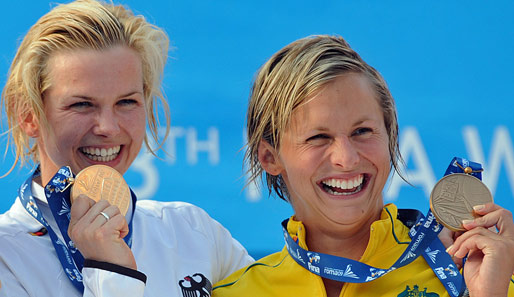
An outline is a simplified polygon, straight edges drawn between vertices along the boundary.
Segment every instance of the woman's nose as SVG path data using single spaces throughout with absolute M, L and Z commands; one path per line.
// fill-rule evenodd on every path
M 101 110 L 97 117 L 97 122 L 94 129 L 94 134 L 102 136 L 111 137 L 117 135 L 120 131 L 119 121 L 118 117 L 115 112 L 111 109 L 105 109 Z
M 332 145 L 330 158 L 332 163 L 333 164 L 346 170 L 350 170 L 354 168 L 359 162 L 360 156 L 356 147 L 348 137 L 344 136 L 345 137 L 340 137 L 336 138 Z

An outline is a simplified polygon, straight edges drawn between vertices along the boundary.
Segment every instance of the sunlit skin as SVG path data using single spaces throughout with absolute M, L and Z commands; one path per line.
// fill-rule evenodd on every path
M 69 165 L 75 174 L 89 165 L 102 164 L 113 167 L 123 174 L 137 156 L 145 136 L 146 117 L 144 104 L 142 67 L 141 60 L 136 52 L 123 45 L 103 50 L 80 49 L 55 53 L 50 57 L 48 64 L 50 87 L 43 95 L 44 111 L 49 123 L 49 131 L 30 118 L 23 125 L 28 135 L 37 138 L 41 168 L 41 182 L 44 186 L 61 166 Z M 103 157 L 95 156 L 100 150 L 105 149 Z
M 259 154 L 264 168 L 270 173 L 276 175 L 281 174 L 287 186 L 296 219 L 302 221 L 307 229 L 307 242 L 310 250 L 359 259 L 366 247 L 369 237 L 369 227 L 373 221 L 378 219 L 383 206 L 382 191 L 389 174 L 390 162 L 388 143 L 388 136 L 384 123 L 383 114 L 377 102 L 376 95 L 367 78 L 360 74 L 350 73 L 339 77 L 325 86 L 313 97 L 294 111 L 290 125 L 284 132 L 278 153 L 265 143 L 261 143 Z M 345 182 L 352 180 L 358 183 L 360 178 L 363 182 L 360 186 L 339 195 L 329 191 L 324 184 L 330 180 Z M 352 249 L 344 249 L 349 245 Z

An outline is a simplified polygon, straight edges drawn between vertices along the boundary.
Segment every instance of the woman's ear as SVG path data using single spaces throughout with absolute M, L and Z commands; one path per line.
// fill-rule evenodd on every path
M 32 138 L 36 138 L 39 137 L 39 122 L 32 112 L 28 112 L 21 114 L 18 116 L 18 120 L 19 124 L 23 130 L 28 136 Z
M 283 167 L 278 155 L 278 153 L 274 147 L 270 145 L 267 141 L 261 140 L 259 144 L 258 151 L 258 158 L 260 163 L 262 167 L 267 173 L 275 176 L 281 174 L 283 170 Z

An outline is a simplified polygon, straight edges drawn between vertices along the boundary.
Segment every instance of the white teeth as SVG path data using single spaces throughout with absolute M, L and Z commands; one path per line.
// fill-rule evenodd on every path
M 119 152 L 121 148 L 121 146 L 117 146 L 106 149 L 107 148 L 100 148 L 86 147 L 80 148 L 80 149 L 85 156 L 94 161 L 107 162 L 114 160 L 118 155 Z
M 361 185 L 354 190 L 350 192 L 338 192 L 334 191 L 331 189 L 330 188 L 326 190 L 329 194 L 337 196 L 351 195 L 356 193 L 360 191 L 361 189 Z
M 344 190 L 348 190 L 356 188 L 362 185 L 363 181 L 363 174 L 361 174 L 351 179 L 330 179 L 322 181 L 322 183 L 330 187 L 334 187 L 337 188 Z

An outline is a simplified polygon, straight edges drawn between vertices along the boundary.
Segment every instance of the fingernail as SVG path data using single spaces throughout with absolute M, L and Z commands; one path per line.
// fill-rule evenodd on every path
M 481 209 L 485 208 L 485 205 L 477 205 L 472 208 L 476 211 L 482 210 Z
M 465 225 L 472 223 L 474 220 L 464 219 L 466 220 L 462 220 L 462 224 Z
M 453 247 L 453 245 L 450 245 L 446 250 L 447 253 L 449 253 Z

